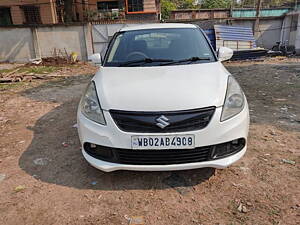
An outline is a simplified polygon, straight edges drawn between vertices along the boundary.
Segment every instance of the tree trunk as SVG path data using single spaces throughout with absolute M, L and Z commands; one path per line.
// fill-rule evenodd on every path
M 73 20 L 73 0 L 64 0 L 64 19 L 66 23 L 72 22 Z

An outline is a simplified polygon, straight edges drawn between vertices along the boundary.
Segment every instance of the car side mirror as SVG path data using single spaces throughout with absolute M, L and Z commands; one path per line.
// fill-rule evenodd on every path
M 100 53 L 95 53 L 97 54 L 90 55 L 88 58 L 88 60 L 93 62 L 93 63 L 97 65 L 101 65 L 102 62 Z
M 233 55 L 233 50 L 227 47 L 220 47 L 217 52 L 218 59 L 221 61 L 225 61 L 231 59 Z

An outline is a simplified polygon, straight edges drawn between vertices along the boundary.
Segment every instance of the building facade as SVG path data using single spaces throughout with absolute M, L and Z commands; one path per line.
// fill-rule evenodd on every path
M 52 24 L 57 23 L 57 18 L 53 2 L 55 0 L 0 0 L 0 25 L 9 25 L 14 24 L 18 25 L 23 24 Z
M 73 12 L 73 22 L 96 21 L 105 21 L 128 20 L 158 20 L 160 17 L 160 0 L 73 0 L 72 10 Z M 38 24 L 53 24 L 64 23 L 65 4 L 63 0 L 0 0 L 0 26 L 7 25 Z

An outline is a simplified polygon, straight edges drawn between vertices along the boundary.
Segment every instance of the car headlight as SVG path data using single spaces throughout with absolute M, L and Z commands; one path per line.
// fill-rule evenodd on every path
M 223 107 L 221 118 L 221 122 L 226 120 L 236 115 L 241 112 L 244 106 L 245 101 L 243 92 L 236 80 L 231 76 L 229 76 L 228 79 L 226 95 Z
M 96 122 L 100 124 L 105 125 L 106 124 L 102 109 L 101 108 L 97 94 L 95 85 L 93 81 L 88 85 L 88 86 L 82 98 L 80 103 L 81 111 L 87 118 Z

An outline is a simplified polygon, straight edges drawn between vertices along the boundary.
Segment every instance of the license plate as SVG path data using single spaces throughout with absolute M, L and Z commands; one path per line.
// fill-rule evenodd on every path
M 132 149 L 155 149 L 159 150 L 168 149 L 190 149 L 194 148 L 194 135 L 172 135 L 168 136 L 132 136 L 131 141 Z

